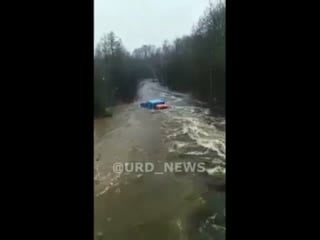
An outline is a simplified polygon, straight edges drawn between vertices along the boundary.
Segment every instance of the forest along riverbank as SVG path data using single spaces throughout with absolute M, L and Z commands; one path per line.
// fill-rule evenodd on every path
M 139 85 L 139 99 L 134 103 L 117 107 L 112 118 L 95 120 L 95 236 L 99 239 L 125 240 L 158 239 L 188 240 L 205 239 L 225 239 L 225 118 L 211 116 L 209 110 L 205 104 L 195 100 L 189 95 L 171 91 L 150 80 L 146 80 Z M 131 162 L 150 162 L 156 165 L 175 162 L 205 163 L 205 172 L 201 173 L 195 172 L 166 172 L 162 174 L 148 174 L 134 172 L 118 174 L 113 171 L 114 162 L 120 163 Z M 161 97 L 170 105 L 169 109 L 158 111 L 150 111 L 139 107 L 140 102 L 154 97 Z

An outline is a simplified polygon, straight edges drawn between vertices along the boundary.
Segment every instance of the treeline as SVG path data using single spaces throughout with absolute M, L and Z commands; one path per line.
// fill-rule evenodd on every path
M 107 105 L 112 105 L 115 100 L 129 101 L 134 98 L 137 88 L 138 79 L 143 78 L 158 78 L 162 84 L 166 85 L 173 90 L 183 91 L 191 93 L 198 99 L 208 102 L 213 109 L 222 113 L 225 108 L 225 3 L 221 2 L 216 5 L 210 4 L 203 15 L 193 29 L 190 35 L 178 38 L 171 43 L 165 40 L 161 47 L 156 47 L 152 45 L 145 45 L 134 50 L 132 54 L 128 53 L 123 46 L 120 39 L 115 36 L 112 32 L 102 38 L 97 47 L 95 58 L 95 112 L 100 114 Z
M 127 52 L 122 43 L 121 39 L 116 36 L 112 31 L 106 35 L 104 35 L 96 47 L 94 58 L 94 116 L 104 116 L 111 115 L 111 112 L 106 111 L 107 108 L 113 106 L 117 101 L 128 102 L 134 99 L 137 89 L 138 78 L 148 77 L 144 62 L 140 61 L 139 59 L 135 59 Z
M 206 10 L 204 14 L 200 19 L 198 23 L 194 28 L 190 36 L 186 36 L 177 39 L 170 45 L 166 40 L 161 49 L 156 50 L 155 55 L 157 59 L 154 64 L 159 79 L 170 88 L 176 90 L 190 92 L 198 99 L 208 102 L 212 108 L 223 113 L 225 106 L 225 4 L 221 2 L 215 6 L 211 4 Z

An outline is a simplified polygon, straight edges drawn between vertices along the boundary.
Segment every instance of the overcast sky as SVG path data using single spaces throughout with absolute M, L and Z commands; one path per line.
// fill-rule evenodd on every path
M 129 52 L 144 44 L 152 44 L 160 47 L 165 39 L 171 41 L 178 37 L 191 33 L 192 26 L 197 22 L 199 18 L 203 13 L 205 9 L 209 4 L 209 0 L 95 0 L 94 16 L 95 20 L 94 39 L 95 46 L 103 34 L 113 30 L 117 36 L 121 38 L 124 45 Z M 215 0 L 210 0 L 215 3 Z

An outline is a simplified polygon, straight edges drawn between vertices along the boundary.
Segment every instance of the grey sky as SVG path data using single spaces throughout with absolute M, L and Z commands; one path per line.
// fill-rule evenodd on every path
M 144 44 L 152 44 L 160 47 L 165 39 L 171 41 L 176 38 L 190 33 L 193 25 L 197 22 L 199 18 L 203 13 L 205 9 L 209 4 L 209 0 L 94 0 L 95 4 L 94 23 L 95 27 L 94 32 L 94 40 L 95 46 L 103 34 L 113 30 L 117 36 L 121 38 L 127 50 L 131 51 Z M 210 0 L 215 3 L 215 0 Z

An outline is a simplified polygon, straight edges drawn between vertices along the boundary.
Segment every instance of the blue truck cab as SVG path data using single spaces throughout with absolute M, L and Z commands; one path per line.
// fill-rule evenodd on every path
M 165 102 L 164 100 L 160 99 L 153 99 L 151 100 L 150 100 L 146 102 L 141 103 L 140 106 L 144 108 L 151 109 L 155 109 L 156 107 L 156 105 L 160 104 L 164 104 Z

